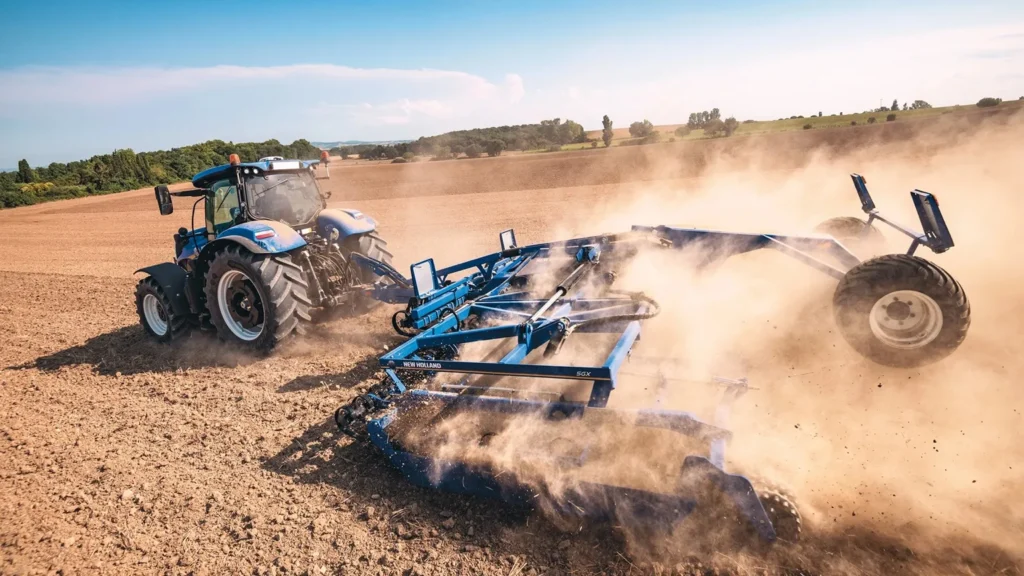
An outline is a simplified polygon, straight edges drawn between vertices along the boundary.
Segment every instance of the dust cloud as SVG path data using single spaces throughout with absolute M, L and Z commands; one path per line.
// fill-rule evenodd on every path
M 599 199 L 583 212 L 548 230 L 550 239 L 626 229 L 632 224 L 665 224 L 740 231 L 803 233 L 829 217 L 860 213 L 849 173 L 862 173 L 881 212 L 913 227 L 918 225 L 908 192 L 916 187 L 937 194 L 957 247 L 939 256 L 922 249 L 916 253 L 944 267 L 963 285 L 971 302 L 973 322 L 966 341 L 953 355 L 937 363 L 914 369 L 885 368 L 860 357 L 836 333 L 830 307 L 835 281 L 776 251 L 761 251 L 732 258 L 708 270 L 697 270 L 688 255 L 646 254 L 631 263 L 615 286 L 643 291 L 662 303 L 661 316 L 647 323 L 611 405 L 648 408 L 655 399 L 649 380 L 627 375 L 655 370 L 679 380 L 660 397 L 661 407 L 708 412 L 720 390 L 698 384 L 714 375 L 749 378 L 753 388 L 735 404 L 730 424 L 735 435 L 728 451 L 727 470 L 769 479 L 793 491 L 809 529 L 803 544 L 775 557 L 779 564 L 809 566 L 832 573 L 888 573 L 894 558 L 909 554 L 916 573 L 980 573 L 1014 565 L 1024 554 L 1024 448 L 1017 438 L 1024 425 L 1024 393 L 1016 380 L 1024 371 L 1020 342 L 1024 332 L 1024 261 L 1016 253 L 1024 178 L 1017 164 L 1024 155 L 1024 117 L 942 121 L 916 128 L 912 138 L 862 143 L 852 149 L 826 144 L 793 157 L 792 150 L 765 147 L 759 138 L 715 152 L 695 178 L 679 178 L 678 156 L 648 157 L 649 180 L 625 193 Z M 619 421 L 594 422 L 600 417 L 556 424 L 530 419 L 496 425 L 501 432 L 485 444 L 465 441 L 491 425 L 472 414 L 448 418 L 439 425 L 438 455 L 507 470 L 557 496 L 584 479 L 668 492 L 687 448 Z M 611 447 L 568 476 L 553 458 L 527 458 L 554 437 L 566 441 L 595 437 Z M 906 252 L 910 239 L 882 225 L 889 252 Z M 558 359 L 568 363 L 594 351 L 585 346 Z M 659 550 L 691 553 L 685 542 L 668 543 Z M 650 538 L 633 533 L 626 537 L 637 548 Z

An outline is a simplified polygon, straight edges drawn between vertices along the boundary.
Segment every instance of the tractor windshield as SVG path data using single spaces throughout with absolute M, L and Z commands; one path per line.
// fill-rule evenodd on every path
M 257 218 L 279 221 L 293 227 L 300 226 L 310 223 L 324 206 L 324 202 L 314 177 L 308 171 L 286 172 L 267 173 L 246 177 L 245 188 L 251 214 Z

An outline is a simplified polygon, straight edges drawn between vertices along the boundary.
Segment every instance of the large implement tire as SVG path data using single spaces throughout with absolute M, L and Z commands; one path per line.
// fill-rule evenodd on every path
M 945 270 L 926 260 L 913 256 L 896 254 L 883 256 L 866 261 L 848 271 L 837 287 L 833 299 L 834 313 L 839 330 L 848 343 L 864 356 L 880 364 L 897 367 L 915 367 L 934 362 L 952 353 L 964 340 L 970 324 L 970 304 L 962 287 Z
M 885 247 L 885 238 L 879 230 L 865 221 L 855 217 L 837 217 L 826 220 L 813 229 L 816 233 L 831 235 L 855 254 L 861 257 L 873 257 L 883 252 Z
M 216 254 L 210 263 L 206 279 L 205 294 L 212 321 L 221 339 L 261 351 L 270 351 L 278 344 L 294 334 L 304 332 L 304 324 L 310 321 L 310 301 L 307 294 L 308 286 L 303 269 L 293 261 L 290 254 L 255 255 L 234 244 Z
M 157 281 L 148 276 L 139 281 L 136 291 L 136 305 L 141 324 L 148 334 L 159 342 L 169 342 L 186 334 L 189 326 L 187 318 L 175 315 L 170 301 Z

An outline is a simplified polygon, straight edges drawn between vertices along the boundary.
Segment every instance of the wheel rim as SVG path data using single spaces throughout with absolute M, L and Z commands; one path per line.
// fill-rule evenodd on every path
M 235 270 L 229 270 L 222 275 L 219 281 L 217 290 L 218 306 L 225 324 L 234 336 L 244 341 L 253 341 L 263 333 L 265 316 L 263 304 L 258 291 L 253 283 L 243 272 Z
M 168 320 L 166 312 L 161 302 L 154 294 L 148 293 L 143 297 L 143 313 L 146 321 L 151 330 L 158 336 L 164 336 L 168 330 Z
M 915 291 L 903 290 L 889 293 L 875 302 L 870 313 L 870 328 L 875 337 L 887 346 L 900 349 L 917 349 L 928 345 L 938 336 L 942 329 L 943 321 L 941 309 L 937 302 L 928 295 Z

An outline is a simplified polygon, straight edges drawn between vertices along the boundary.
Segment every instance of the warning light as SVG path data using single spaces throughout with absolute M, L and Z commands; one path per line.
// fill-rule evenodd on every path
M 324 149 L 321 153 L 320 157 L 321 163 L 325 164 L 329 163 L 329 152 L 325 150 Z
M 238 155 L 236 154 L 230 154 L 229 157 L 229 162 L 231 166 L 238 166 L 240 163 L 240 159 Z

